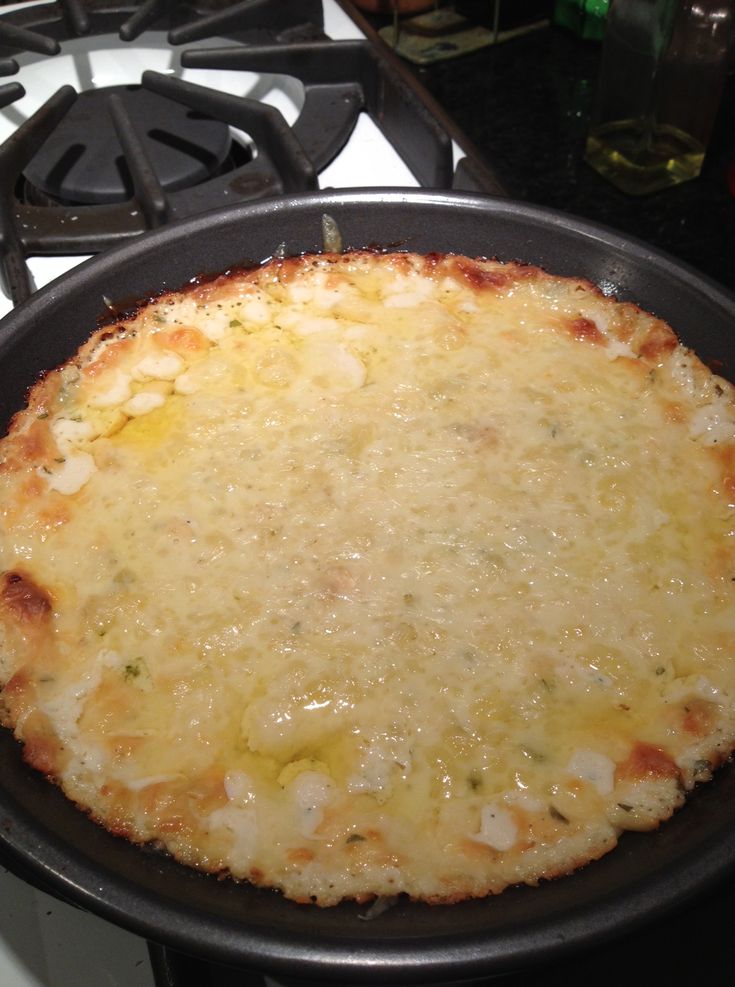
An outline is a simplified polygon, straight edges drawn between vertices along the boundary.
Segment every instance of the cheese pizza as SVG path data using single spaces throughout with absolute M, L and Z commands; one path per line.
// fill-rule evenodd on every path
M 400 893 L 432 903 L 450 903 L 565 874 L 613 849 L 622 830 L 656 828 L 735 747 L 735 389 L 680 344 L 667 324 L 579 279 L 550 276 L 539 268 L 449 255 L 355 252 L 280 259 L 162 295 L 94 333 L 75 356 L 36 384 L 0 445 L 0 715 L 22 745 L 25 758 L 111 833 L 157 846 L 188 866 L 281 890 L 289 899 L 326 905 Z

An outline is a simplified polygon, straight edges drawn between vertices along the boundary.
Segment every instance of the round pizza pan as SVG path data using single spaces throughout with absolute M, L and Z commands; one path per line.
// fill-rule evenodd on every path
M 706 892 L 735 867 L 735 769 L 726 764 L 711 783 L 694 792 L 683 809 L 655 832 L 624 835 L 614 852 L 567 877 L 452 906 L 431 906 L 399 899 L 382 914 L 366 919 L 367 907 L 349 903 L 327 909 L 293 904 L 277 893 L 217 879 L 186 868 L 155 851 L 133 846 L 96 826 L 44 778 L 27 767 L 10 732 L 0 730 L 0 859 L 11 869 L 72 902 L 155 942 L 220 962 L 283 975 L 361 983 L 459 980 L 518 970 L 631 931 Z M 3 430 L 37 376 L 70 356 L 112 304 L 123 309 L 135 300 L 184 285 L 191 278 L 261 261 L 283 248 L 288 255 L 322 249 L 322 214 L 335 218 L 346 249 L 367 247 L 462 253 L 538 264 L 554 274 L 581 276 L 669 321 L 681 339 L 722 375 L 732 378 L 735 367 L 735 297 L 696 272 L 643 244 L 590 223 L 542 208 L 459 193 L 376 189 L 313 193 L 216 211 L 143 236 L 95 258 L 45 288 L 0 322 L 0 426 Z

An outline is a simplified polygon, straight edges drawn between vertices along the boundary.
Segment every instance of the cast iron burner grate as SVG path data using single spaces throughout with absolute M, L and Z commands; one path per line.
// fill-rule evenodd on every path
M 292 128 L 273 106 L 156 72 L 143 71 L 139 84 L 79 93 L 71 86 L 63 86 L 0 146 L 0 273 L 3 289 L 16 305 L 35 290 L 26 260 L 29 256 L 93 254 L 162 224 L 228 204 L 319 188 L 318 175 L 345 146 L 361 112 L 367 112 L 422 186 L 502 193 L 500 185 L 478 158 L 464 157 L 454 169 L 451 134 L 429 98 L 390 52 L 368 41 L 336 41 L 325 38 L 321 0 L 247 0 L 208 11 L 207 0 L 194 4 L 160 0 L 124 5 L 110 0 L 61 0 L 0 15 L 0 76 L 17 73 L 22 51 L 53 58 L 69 40 L 115 35 L 123 46 L 150 30 L 165 31 L 168 44 L 176 46 L 217 36 L 237 43 L 221 49 L 183 50 L 182 67 L 272 73 L 296 78 L 303 85 L 304 103 Z M 0 87 L 0 109 L 25 96 L 23 86 L 14 81 Z M 230 139 L 230 127 L 249 136 L 250 149 Z
M 118 85 L 83 91 L 24 171 L 24 184 L 21 201 L 42 205 L 64 204 L 75 205 L 125 202 L 135 195 L 134 182 L 123 153 L 110 152 L 116 145 L 116 122 L 120 114 L 136 121 L 145 121 L 145 128 L 140 134 L 145 153 L 164 193 L 197 185 L 237 166 L 233 159 L 233 148 L 240 146 L 231 139 L 229 127 L 224 123 L 160 96 L 138 85 Z M 243 149 L 243 164 L 252 159 L 252 154 Z

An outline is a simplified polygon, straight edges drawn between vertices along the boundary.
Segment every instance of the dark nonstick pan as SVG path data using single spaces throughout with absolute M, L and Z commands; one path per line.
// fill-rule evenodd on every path
M 375 983 L 455 980 L 515 970 L 628 932 L 712 887 L 735 865 L 735 768 L 726 765 L 671 821 L 652 834 L 626 834 L 615 851 L 571 876 L 532 888 L 513 888 L 498 897 L 451 906 L 427 906 L 400 900 L 376 919 L 365 920 L 366 907 L 349 903 L 329 910 L 296 905 L 271 892 L 216 879 L 187 869 L 159 854 L 130 845 L 95 826 L 43 778 L 24 766 L 16 741 L 5 731 L 0 732 L 0 858 L 7 866 L 69 900 L 152 940 L 217 961 L 293 976 Z M 326 211 L 337 221 L 346 247 L 391 246 L 420 251 L 451 251 L 527 261 L 559 274 L 580 275 L 670 321 L 682 339 L 726 377 L 735 369 L 735 299 L 712 282 L 646 246 L 589 223 L 543 209 L 500 200 L 441 192 L 381 190 L 353 190 L 279 199 L 212 213 L 144 236 L 87 263 L 40 292 L 0 323 L 0 425 L 4 428 L 38 374 L 70 356 L 105 310 L 105 298 L 119 303 L 182 285 L 192 277 L 267 258 L 283 243 L 288 254 L 321 249 L 321 216 Z

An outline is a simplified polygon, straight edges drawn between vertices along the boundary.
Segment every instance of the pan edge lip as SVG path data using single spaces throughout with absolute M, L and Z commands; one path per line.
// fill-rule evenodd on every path
M 735 310 L 735 292 L 692 265 L 645 241 L 593 220 L 546 206 L 459 190 L 405 189 L 387 186 L 320 190 L 262 199 L 254 202 L 222 206 L 198 215 L 176 221 L 164 227 L 150 230 L 118 246 L 89 258 L 36 291 L 31 297 L 0 319 L 0 359 L 2 355 L 3 329 L 12 325 L 28 311 L 42 310 L 57 303 L 58 293 L 76 289 L 96 274 L 115 269 L 128 260 L 153 251 L 159 246 L 165 247 L 206 229 L 209 224 L 219 225 L 266 215 L 279 215 L 293 209 L 313 209 L 374 204 L 415 207 L 431 207 L 450 210 L 455 207 L 467 211 L 522 218 L 527 221 L 601 242 L 619 251 L 632 253 L 642 262 L 653 264 L 680 278 L 683 274 L 690 285 L 704 296 Z M 178 283 L 165 285 L 164 290 L 176 290 L 184 285 Z M 105 307 L 100 295 L 100 312 Z
M 691 853 L 683 866 L 679 863 L 672 874 L 663 869 L 653 877 L 646 877 L 624 894 L 615 893 L 589 906 L 576 905 L 533 926 L 530 947 L 528 930 L 487 937 L 478 932 L 464 935 L 453 930 L 427 943 L 424 936 L 376 939 L 367 942 L 351 937 L 311 937 L 307 929 L 295 940 L 286 935 L 241 927 L 229 918 L 187 916 L 187 902 L 166 899 L 162 904 L 156 893 L 113 875 L 113 896 L 105 882 L 110 876 L 87 862 L 80 868 L 71 866 L 64 875 L 11 846 L 11 854 L 22 858 L 27 870 L 18 877 L 29 881 L 28 873 L 47 878 L 47 887 L 67 902 L 93 913 L 149 941 L 226 966 L 255 967 L 266 974 L 343 979 L 348 976 L 354 984 L 385 983 L 385 976 L 399 976 L 406 984 L 432 977 L 436 983 L 460 977 L 490 976 L 526 970 L 545 961 L 562 962 L 574 951 L 585 951 L 634 932 L 677 911 L 712 888 L 735 870 L 735 831 L 725 840 L 710 839 L 707 853 Z M 133 911 L 124 882 L 133 889 L 134 904 L 146 906 Z M 14 873 L 12 861 L 2 860 L 1 864 Z M 0 832 L 0 847 L 8 844 L 5 835 Z M 169 920 L 162 925 L 159 919 L 163 913 Z M 722 853 L 729 859 L 723 868 Z M 452 908 L 456 906 L 427 906 L 433 908 Z M 0 789 L 0 807 L 5 799 Z M 41 829 L 35 819 L 32 828 Z

